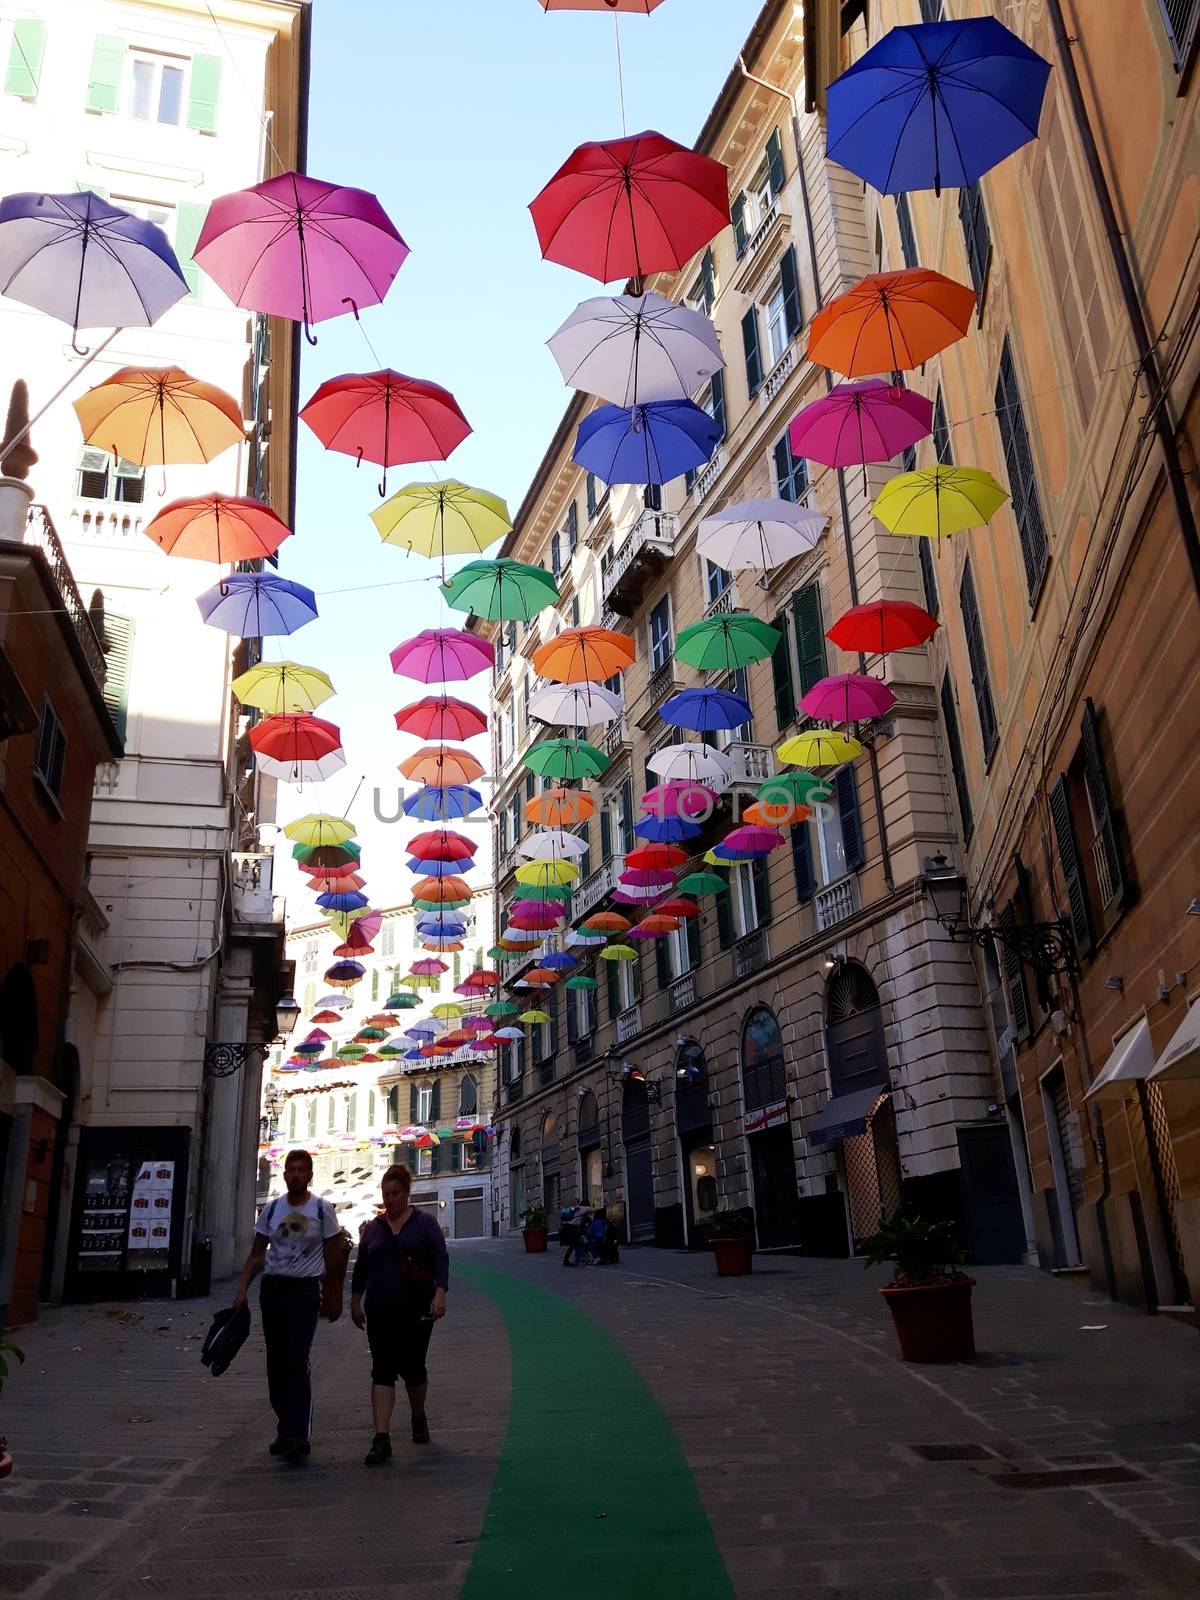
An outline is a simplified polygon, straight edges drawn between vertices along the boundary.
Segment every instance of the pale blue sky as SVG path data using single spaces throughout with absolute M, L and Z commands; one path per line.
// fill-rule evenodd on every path
M 364 313 L 363 323 L 381 363 L 453 390 L 475 431 L 439 471 L 504 495 L 514 514 L 569 397 L 544 342 L 579 300 L 603 291 L 594 281 L 541 260 L 527 204 L 577 144 L 621 133 L 612 19 L 602 14 L 544 13 L 536 0 L 315 0 L 309 172 L 376 192 L 412 250 L 384 305 Z M 368 777 L 352 817 L 360 826 L 369 890 L 378 905 L 400 900 L 408 885 L 401 845 L 416 828 L 372 826 L 370 792 L 377 784 L 391 800 L 398 761 L 416 745 L 393 728 L 392 712 L 427 691 L 391 674 L 387 654 L 403 637 L 440 621 L 461 626 L 462 617 L 444 611 L 433 566 L 381 546 L 368 514 L 377 504 L 378 469 L 324 451 L 301 425 L 297 537 L 284 547 L 283 571 L 318 590 L 321 617 L 290 640 L 268 643 L 268 659 L 287 656 L 329 670 L 340 693 L 321 711 L 343 729 L 349 769 L 318 788 L 280 793 L 282 818 L 310 809 L 344 810 L 362 772 Z M 654 129 L 692 144 L 760 8 L 760 0 L 667 0 L 652 17 L 621 19 L 628 130 Z M 361 332 L 349 318 L 321 325 L 318 346 L 304 353 L 302 400 L 329 376 L 376 366 Z M 420 466 L 390 471 L 389 492 L 429 473 Z M 465 688 L 469 699 L 487 695 L 483 676 Z M 471 745 L 487 762 L 484 740 Z

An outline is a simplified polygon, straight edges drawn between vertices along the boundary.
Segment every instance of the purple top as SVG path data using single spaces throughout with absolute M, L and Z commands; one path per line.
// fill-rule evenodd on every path
M 395 1234 L 384 1216 L 378 1217 L 362 1233 L 350 1289 L 353 1295 L 365 1294 L 368 1307 L 402 1307 L 425 1314 L 435 1289 L 448 1287 L 449 1265 L 447 1246 L 435 1218 L 415 1207 L 407 1221 Z

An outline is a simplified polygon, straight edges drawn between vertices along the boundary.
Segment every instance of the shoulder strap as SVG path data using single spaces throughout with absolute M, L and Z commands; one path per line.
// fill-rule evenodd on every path
M 319 1196 L 317 1198 L 317 1214 L 318 1220 L 322 1227 L 322 1230 L 325 1220 L 325 1206 L 323 1198 Z
M 266 1223 L 268 1230 L 273 1226 L 276 1214 L 282 1197 L 278 1197 L 272 1202 L 266 1218 Z

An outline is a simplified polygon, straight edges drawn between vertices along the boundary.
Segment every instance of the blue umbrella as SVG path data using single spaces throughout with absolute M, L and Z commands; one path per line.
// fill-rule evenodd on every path
M 340 891 L 321 894 L 316 899 L 316 904 L 325 910 L 341 913 L 362 909 L 370 905 L 368 897 L 357 891 Z
M 480 791 L 469 787 L 451 787 L 443 789 L 421 789 L 405 799 L 402 805 L 405 815 L 429 822 L 443 822 L 464 819 L 482 806 L 483 800 Z
M 624 408 L 606 404 L 587 416 L 579 426 L 573 460 L 608 484 L 662 484 L 704 464 L 712 457 L 721 436 L 720 426 L 707 412 L 690 400 L 671 400 Z
M 682 843 L 698 837 L 702 830 L 700 825 L 680 818 L 658 817 L 650 815 L 641 818 L 634 826 L 634 832 L 640 838 L 651 843 Z
M 461 875 L 473 869 L 475 864 L 473 856 L 451 861 L 425 861 L 414 857 L 407 860 L 406 865 L 409 870 L 422 876 L 428 876 L 437 878 L 449 876 Z
M 443 920 L 431 919 L 427 921 L 418 919 L 417 928 L 418 933 L 424 936 L 431 936 L 450 939 L 458 939 L 466 930 L 466 922 L 447 918 Z
M 886 194 L 954 185 L 965 188 L 1036 135 L 1050 65 L 993 17 L 895 27 L 828 87 L 827 156 Z
M 661 717 L 670 725 L 700 732 L 710 732 L 737 728 L 750 721 L 751 709 L 747 699 L 728 691 L 707 687 L 696 687 L 687 689 L 667 700 L 661 708 Z
M 200 595 L 197 600 L 203 622 L 244 638 L 257 638 L 290 634 L 318 616 L 314 592 L 300 584 L 267 573 L 234 573 Z
M 552 952 L 541 958 L 540 965 L 551 970 L 570 970 L 578 965 L 577 959 L 573 956 L 566 952 Z
M 425 1059 L 421 1054 L 419 1047 L 406 1051 L 401 1059 L 413 1062 L 423 1062 Z

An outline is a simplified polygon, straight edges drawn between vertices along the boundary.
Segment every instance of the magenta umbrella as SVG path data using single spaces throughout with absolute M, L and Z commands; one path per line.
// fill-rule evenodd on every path
M 667 869 L 630 868 L 621 872 L 618 880 L 624 888 L 636 890 L 646 888 L 664 887 L 675 882 L 675 873 Z
M 887 461 L 931 434 L 933 406 L 928 397 L 878 378 L 838 384 L 826 395 L 803 408 L 788 427 L 792 453 L 834 468 Z
M 774 828 L 748 824 L 732 829 L 721 842 L 727 847 L 733 850 L 750 854 L 758 854 L 767 853 L 781 846 L 785 841 L 783 835 Z
M 492 665 L 494 660 L 494 647 L 490 642 L 470 632 L 456 629 L 428 629 L 397 646 L 391 653 L 390 660 L 394 672 L 423 683 L 442 683 L 467 680 Z
M 217 198 L 210 206 L 194 254 L 195 260 L 237 306 L 302 322 L 308 343 L 316 344 L 310 324 L 381 302 L 410 251 L 374 194 L 289 172 L 249 188 Z
M 641 811 L 661 818 L 687 818 L 711 814 L 716 796 L 712 789 L 687 779 L 673 779 L 656 785 L 644 793 L 641 803 Z
M 839 674 L 822 679 L 800 700 L 801 708 L 811 716 L 827 722 L 846 723 L 870 720 L 885 715 L 896 703 L 896 697 L 888 686 L 874 677 L 857 674 Z

